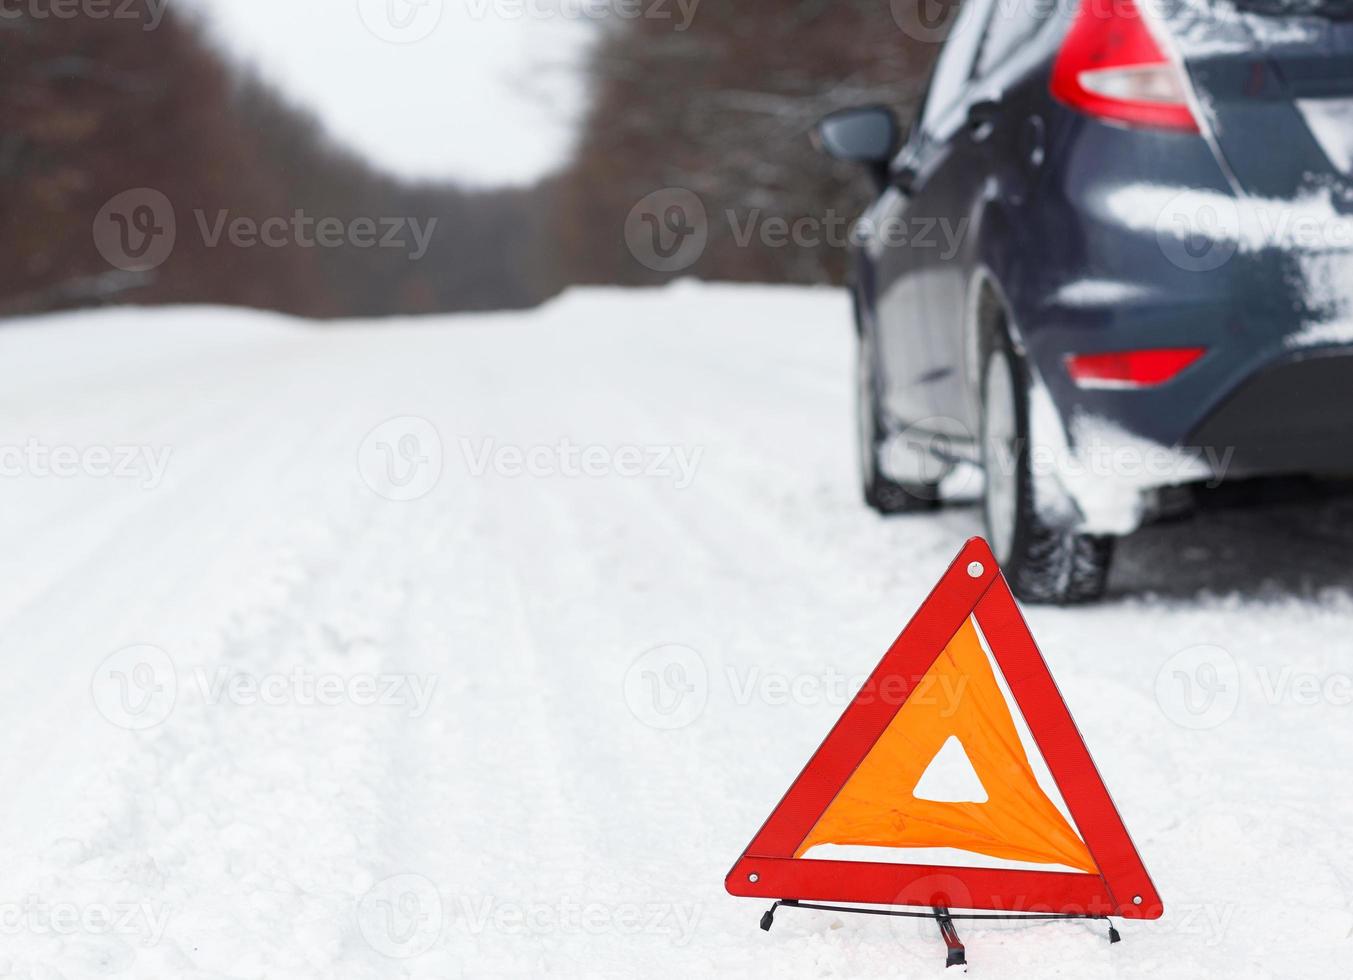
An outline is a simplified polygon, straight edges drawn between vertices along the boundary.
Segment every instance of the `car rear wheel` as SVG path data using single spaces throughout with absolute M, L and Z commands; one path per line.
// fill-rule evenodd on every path
M 1005 341 L 991 343 L 983 371 L 981 429 L 981 449 L 986 478 L 984 513 L 989 543 L 1015 594 L 1024 601 L 1066 604 L 1097 600 L 1103 596 L 1113 553 L 1114 538 L 1084 534 L 1050 525 L 1038 512 L 1030 440 L 1027 370 L 1019 356 Z
M 865 502 L 881 514 L 911 513 L 935 509 L 939 502 L 939 484 L 922 483 L 912 484 L 892 480 L 884 472 L 882 458 L 886 443 L 887 431 L 882 412 L 874 344 L 867 331 L 860 331 L 857 351 L 856 390 L 856 415 L 860 477 Z

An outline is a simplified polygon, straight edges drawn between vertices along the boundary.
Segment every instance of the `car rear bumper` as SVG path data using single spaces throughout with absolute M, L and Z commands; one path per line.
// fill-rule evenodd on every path
M 1339 348 L 1298 353 L 1259 370 L 1230 393 L 1186 438 L 1189 445 L 1215 448 L 1226 457 L 1226 471 L 1217 475 L 1224 479 L 1310 473 L 1346 475 L 1353 472 L 1353 349 Z
M 1136 390 L 1084 390 L 1068 381 L 1060 357 L 1040 365 L 1033 399 L 1032 436 L 1040 510 L 1055 523 L 1088 533 L 1129 534 L 1158 508 L 1165 488 L 1198 483 L 1213 486 L 1231 480 L 1290 475 L 1353 475 L 1353 344 L 1284 353 L 1257 363 L 1237 352 L 1214 351 L 1206 361 L 1159 388 Z M 1237 360 L 1252 365 L 1234 379 Z M 1047 383 L 1060 370 L 1064 379 Z

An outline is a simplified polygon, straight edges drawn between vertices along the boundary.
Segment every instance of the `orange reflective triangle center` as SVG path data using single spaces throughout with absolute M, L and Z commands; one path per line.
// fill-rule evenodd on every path
M 1096 866 L 1083 842 L 1038 784 L 1010 712 L 970 617 L 959 629 L 795 853 L 798 858 L 820 843 L 890 847 L 952 847 L 1015 861 L 1058 864 L 1095 874 Z M 951 737 L 958 738 L 987 794 L 987 802 L 939 802 L 917 798 L 913 793 L 923 773 Z

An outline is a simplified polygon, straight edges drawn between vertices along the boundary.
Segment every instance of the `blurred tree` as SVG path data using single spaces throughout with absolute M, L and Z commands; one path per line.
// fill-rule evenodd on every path
M 827 244 L 826 220 L 835 215 L 843 224 L 859 214 L 869 195 L 857 168 L 832 163 L 814 152 L 808 139 L 815 121 L 832 110 L 872 103 L 889 104 L 910 120 L 938 47 L 913 37 L 902 29 L 888 0 L 740 0 L 699 5 L 687 31 L 677 31 L 669 20 L 639 18 L 610 23 L 589 59 L 592 104 L 583 126 L 575 164 L 563 179 L 554 220 L 569 279 L 586 282 L 653 283 L 668 277 L 644 268 L 628 251 L 623 232 L 626 217 L 637 202 L 660 187 L 686 187 L 699 195 L 707 209 L 710 238 L 699 262 L 683 273 L 711 279 L 837 283 L 844 275 L 845 249 Z M 808 217 L 822 244 L 767 247 L 756 234 L 749 245 L 739 245 L 738 230 L 779 217 L 791 224 Z
M 233 72 L 200 40 L 198 27 L 167 9 L 156 26 L 135 17 L 54 16 L 50 0 L 28 0 L 0 20 L 0 313 L 23 313 L 108 302 L 241 304 L 312 316 L 370 315 L 533 305 L 557 290 L 558 283 L 541 240 L 544 188 L 471 194 L 443 184 L 405 185 L 378 174 L 356 157 L 333 146 L 313 119 L 284 104 L 262 84 Z M 283 247 L 235 245 L 202 232 L 220 221 L 289 219 L 296 213 L 342 221 L 417 218 L 424 229 L 437 220 L 426 255 L 412 262 L 410 247 L 306 247 L 292 236 Z M 113 266 L 95 246 L 94 220 L 110 199 L 137 188 L 150 188 L 166 196 L 176 217 L 177 239 L 167 259 L 155 267 L 129 271 Z
M 470 192 L 440 183 L 405 184 L 382 175 L 330 142 L 315 120 L 285 104 L 267 86 L 229 69 L 200 39 L 197 26 L 168 9 L 153 30 L 138 18 L 51 17 L 52 0 L 28 0 L 0 25 L 0 313 L 28 312 L 108 302 L 243 304 L 316 317 L 527 307 L 551 296 L 566 282 L 648 284 L 668 278 L 643 267 L 625 246 L 624 223 L 635 204 L 660 187 L 686 187 L 700 195 L 709 216 L 709 244 L 689 274 L 718 279 L 805 282 L 840 281 L 845 250 L 826 241 L 768 247 L 759 234 L 740 244 L 738 232 L 809 219 L 808 234 L 839 239 L 868 196 L 856 168 L 834 164 L 812 151 L 807 138 L 816 119 L 837 108 L 883 101 L 910 117 L 936 47 L 901 30 L 889 0 L 741 0 L 736 4 L 702 3 L 684 32 L 663 18 L 615 18 L 603 27 L 587 66 L 594 93 L 568 170 L 531 188 Z M 412 218 L 436 224 L 425 255 L 413 262 L 409 248 L 269 246 L 212 245 L 202 228 L 218 221 L 288 219 L 296 213 L 342 221 Z M 178 221 L 177 243 L 164 263 L 130 272 L 110 264 L 95 245 L 94 220 L 110 199 L 137 187 L 165 194 Z

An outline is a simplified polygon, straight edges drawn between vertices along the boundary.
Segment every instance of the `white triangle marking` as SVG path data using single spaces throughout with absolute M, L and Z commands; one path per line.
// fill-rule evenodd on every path
M 927 801 L 957 803 L 961 802 L 986 803 L 989 797 L 962 744 L 957 737 L 951 735 L 928 765 L 912 792 L 915 798 Z

